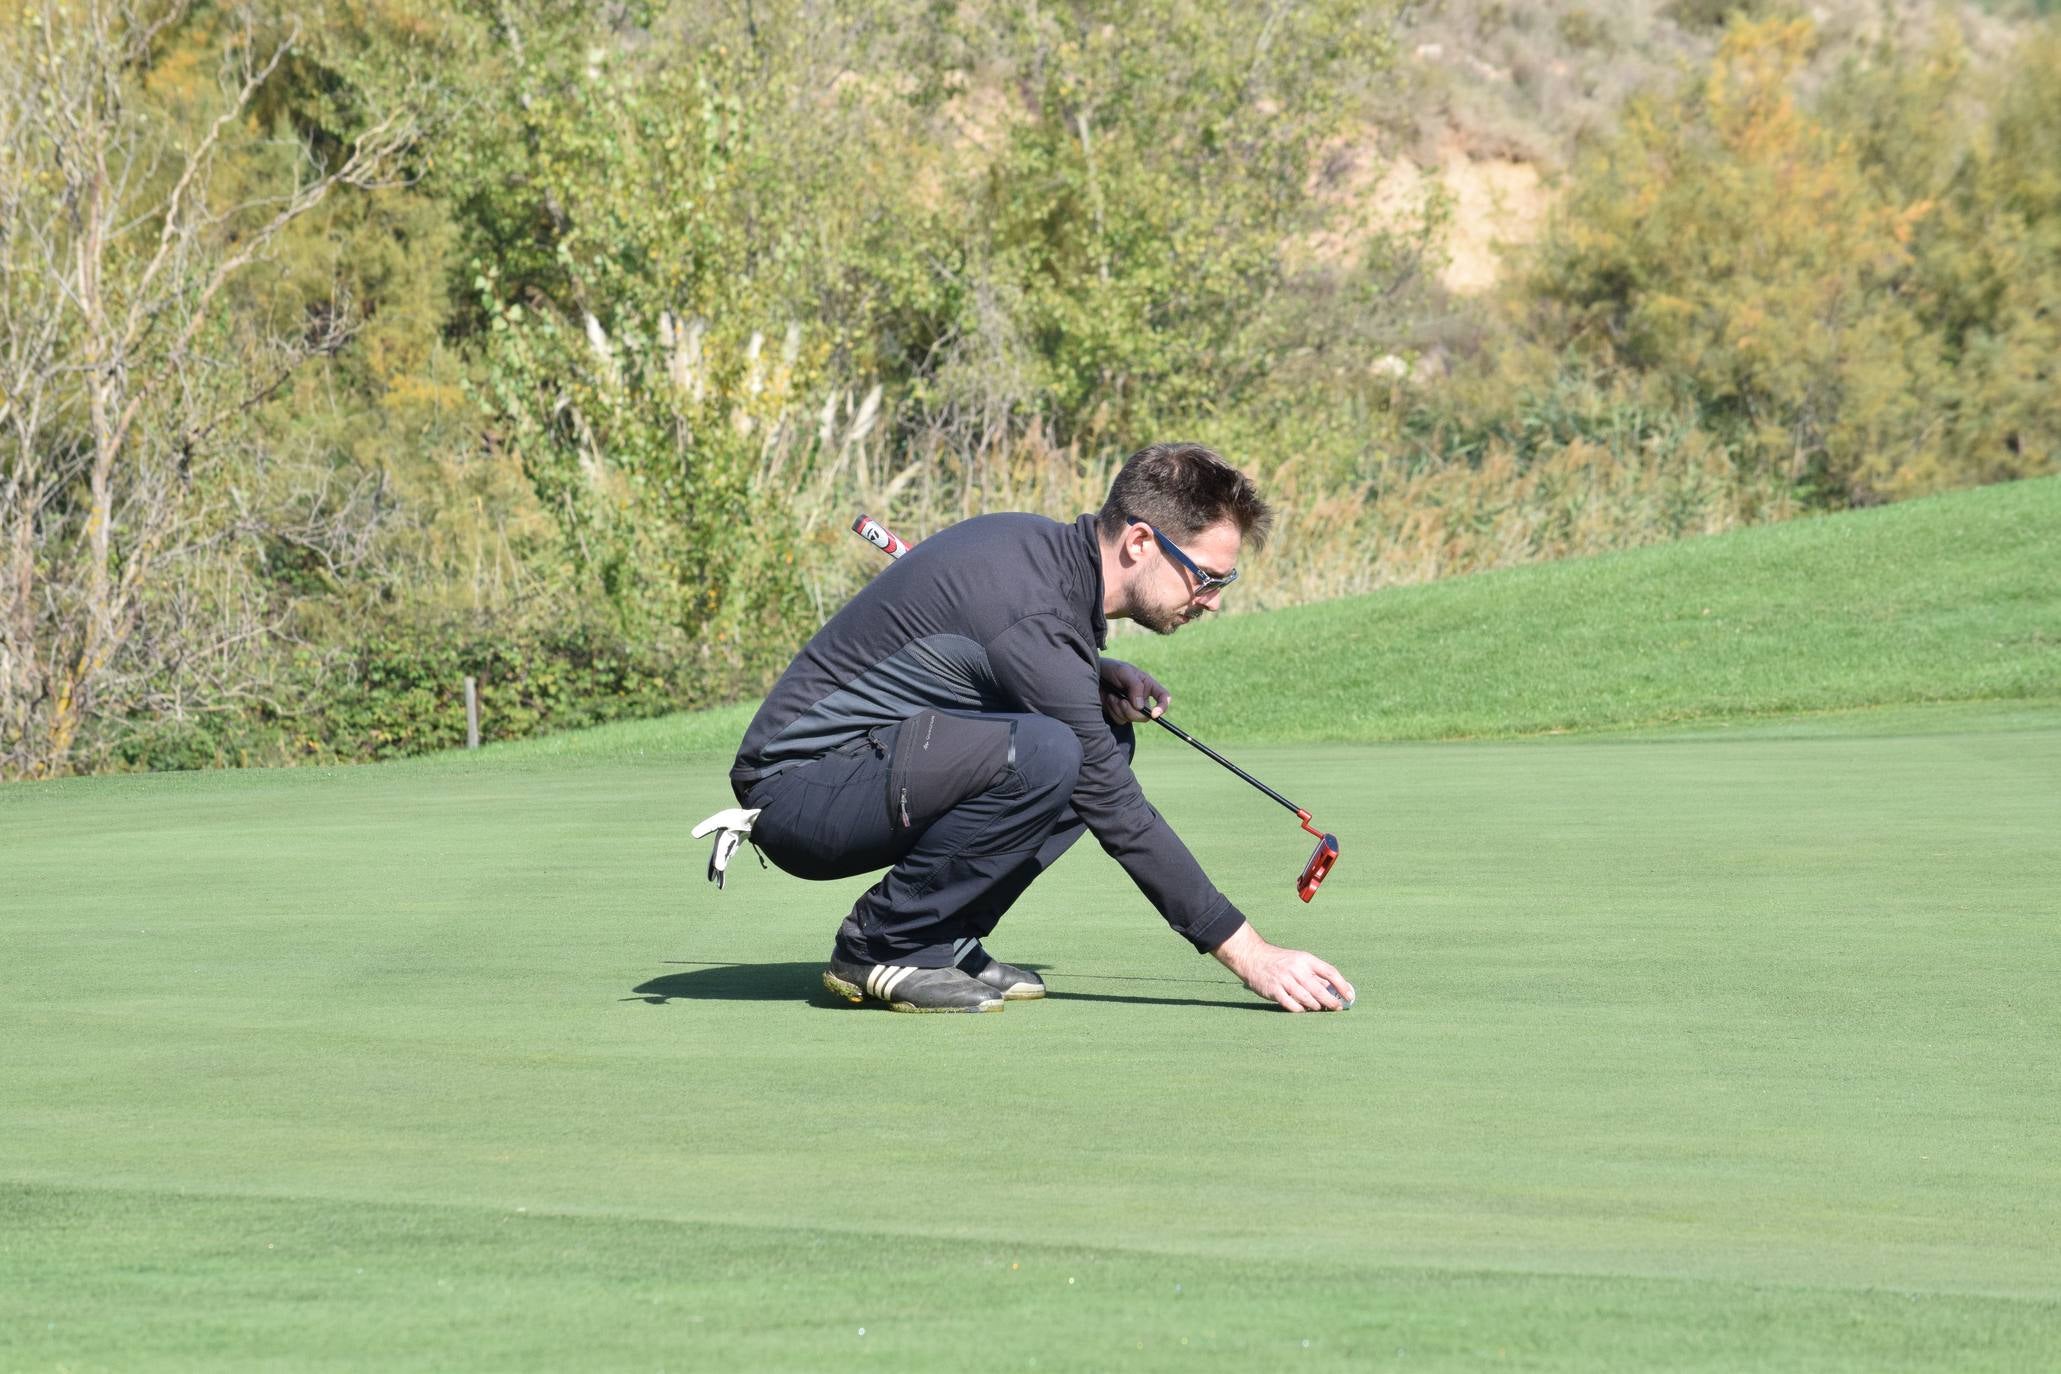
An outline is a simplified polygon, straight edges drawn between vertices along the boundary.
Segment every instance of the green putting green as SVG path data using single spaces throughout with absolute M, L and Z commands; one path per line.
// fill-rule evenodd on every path
M 1044 967 L 1053 997 L 984 1017 L 909 1017 L 845 1006 L 815 982 L 851 885 L 805 885 L 739 857 L 727 893 L 706 886 L 690 824 L 728 801 L 720 757 L 511 752 L 367 769 L 95 779 L 0 790 L 0 1369 L 323 1368 L 2040 1369 L 2061 1349 L 2061 856 L 2061 709 L 2021 703 L 1636 738 L 1224 748 L 1343 836 L 1345 857 L 1313 905 L 1291 895 L 1308 842 L 1280 810 L 1186 750 L 1156 748 L 1142 764 L 1149 792 L 1265 934 L 1325 953 L 1360 986 L 1350 1014 L 1294 1017 L 1267 1009 L 1175 939 L 1089 840 L 1037 884 L 990 943 L 1003 957 Z

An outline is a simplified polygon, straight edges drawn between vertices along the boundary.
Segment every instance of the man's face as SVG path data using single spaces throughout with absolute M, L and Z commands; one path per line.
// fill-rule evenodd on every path
M 1134 559 L 1127 592 L 1127 612 L 1130 619 L 1160 634 L 1169 634 L 1207 611 L 1218 610 L 1225 588 L 1217 587 L 1198 593 L 1199 579 L 1161 546 L 1146 525 L 1131 525 L 1126 533 Z M 1243 540 L 1235 520 L 1212 525 L 1185 541 L 1167 534 L 1207 574 L 1222 575 L 1235 568 Z

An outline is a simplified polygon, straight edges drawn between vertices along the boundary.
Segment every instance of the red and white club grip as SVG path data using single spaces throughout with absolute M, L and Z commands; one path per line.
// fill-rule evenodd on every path
M 852 527 L 854 532 L 893 558 L 899 558 L 908 552 L 910 546 L 869 515 L 861 513 L 856 519 Z

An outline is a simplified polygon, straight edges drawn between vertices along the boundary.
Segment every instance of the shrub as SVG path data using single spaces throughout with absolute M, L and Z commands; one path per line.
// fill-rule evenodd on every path
M 1752 475 L 1780 474 L 1818 504 L 1863 503 L 2051 468 L 2057 415 L 2047 383 L 2055 350 L 2053 218 L 2020 195 L 2044 174 L 1976 150 L 1951 101 L 1965 68 L 1948 45 L 1924 55 L 1884 50 L 1878 67 L 1849 77 L 1818 112 L 1801 106 L 1794 79 L 1814 34 L 1805 20 L 1733 23 L 1706 73 L 1674 94 L 1634 101 L 1618 131 L 1583 157 L 1523 289 L 1529 335 L 1544 348 L 1571 350 L 1587 367 L 1641 377 L 1641 388 L 1683 408 Z M 2058 129 L 2050 44 L 2027 59 L 1985 142 L 2030 152 Z

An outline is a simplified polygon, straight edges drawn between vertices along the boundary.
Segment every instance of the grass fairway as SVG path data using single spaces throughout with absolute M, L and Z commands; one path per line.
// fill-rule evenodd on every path
M 2061 699 L 2061 477 L 2051 477 L 1585 559 L 1530 566 L 1198 626 L 1168 640 L 1128 635 L 1117 647 L 1177 686 L 1177 710 L 1227 737 L 1293 742 L 1502 736 L 1787 715 L 1910 703 Z
M 1045 965 L 1054 997 L 988 1017 L 910 1018 L 834 1004 L 813 982 L 848 887 L 806 885 L 746 863 L 725 895 L 704 886 L 687 825 L 725 800 L 718 758 L 510 751 L 374 769 L 100 779 L 0 790 L 0 1370 L 299 1369 L 2048 1369 L 2061 1345 L 2061 940 L 2061 711 L 2030 705 L 1684 736 L 1234 749 L 1345 837 L 1344 861 L 1311 907 L 1289 894 L 1306 846 L 1284 816 L 1197 757 L 1162 749 L 1145 762 L 1150 792 L 1264 931 L 1323 951 L 1359 982 L 1360 1006 L 1342 1017 L 1271 1013 L 1176 941 L 1091 843 L 1042 879 L 992 942 L 1004 956 Z
M 1042 878 L 992 942 L 1002 956 L 1045 967 L 1054 995 L 991 1017 L 915 1018 L 845 1007 L 815 977 L 854 885 L 809 886 L 740 861 L 729 893 L 707 888 L 689 825 L 729 800 L 723 771 L 750 707 L 377 768 L 90 779 L 0 791 L 0 1370 L 335 1369 L 2052 1370 L 2061 1336 L 2061 582 L 2061 478 L 1896 507 L 1124 641 L 1181 693 L 1177 714 L 1342 834 L 1344 859 L 1313 906 L 1290 895 L 1306 844 L 1278 809 L 1154 731 L 1140 763 L 1151 796 L 1265 933 L 1325 953 L 1360 986 L 1346 1016 L 1280 1015 L 1175 940 L 1092 843 Z M 1523 741 L 1373 741 L 1587 731 Z

